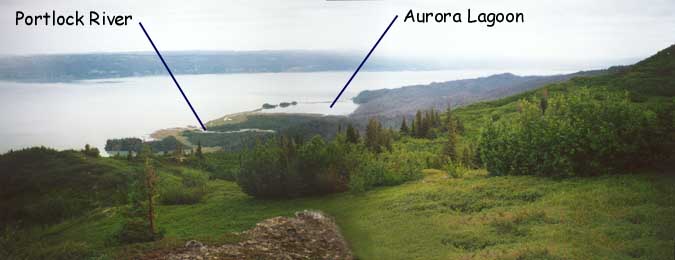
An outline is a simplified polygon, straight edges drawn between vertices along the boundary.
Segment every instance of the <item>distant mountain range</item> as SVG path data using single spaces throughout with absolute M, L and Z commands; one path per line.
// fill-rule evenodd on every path
M 0 57 L 0 80 L 27 82 L 63 82 L 79 80 L 128 77 L 167 74 L 155 52 L 140 52 L 139 53 L 83 54 L 44 55 L 22 56 L 8 56 Z M 234 73 L 291 72 L 305 72 L 354 70 L 363 59 L 362 55 L 347 53 L 320 51 L 196 51 L 192 52 L 167 52 L 162 54 L 174 74 L 211 74 Z M 364 66 L 363 70 L 386 71 L 411 70 L 423 70 L 436 69 L 431 65 L 425 65 L 425 63 L 374 57 Z
M 509 73 L 500 74 L 471 79 L 456 80 L 425 85 L 417 85 L 391 89 L 368 90 L 360 92 L 352 101 L 360 105 L 350 117 L 357 118 L 365 118 L 373 116 L 384 117 L 393 117 L 403 115 L 413 115 L 418 110 L 433 108 L 442 110 L 450 106 L 455 107 L 465 105 L 479 101 L 497 99 L 540 87 L 550 83 L 560 82 L 575 77 L 602 75 L 610 70 L 595 70 L 593 71 L 585 71 L 569 74 L 545 76 L 520 76 Z M 615 71 L 619 67 L 610 69 Z

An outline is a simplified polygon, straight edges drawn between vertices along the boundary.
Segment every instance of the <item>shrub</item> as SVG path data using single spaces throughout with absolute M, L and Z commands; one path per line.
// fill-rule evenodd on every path
M 633 169 L 644 165 L 654 159 L 649 151 L 653 149 L 656 127 L 655 112 L 630 102 L 626 94 L 594 89 L 583 88 L 571 93 L 550 98 L 548 108 L 543 115 L 537 103 L 529 100 L 522 100 L 519 107 L 520 111 L 515 120 L 493 122 L 482 132 L 480 148 L 481 160 L 493 175 L 516 175 L 527 174 L 547 176 L 584 176 L 615 172 L 621 169 Z
M 198 188 L 188 188 L 181 186 L 171 186 L 166 188 L 160 192 L 160 202 L 165 205 L 178 205 L 195 204 L 200 202 L 206 193 L 205 190 Z
M 259 197 L 294 197 L 307 195 L 324 194 L 346 190 L 350 171 L 355 167 L 353 163 L 345 158 L 355 146 L 347 143 L 345 136 L 341 135 L 335 140 L 327 144 L 321 137 L 317 136 L 302 144 L 297 144 L 291 139 L 282 136 L 279 140 L 271 140 L 265 143 L 259 143 L 251 150 L 245 152 L 242 156 L 242 165 L 237 179 L 238 183 L 247 194 Z
M 302 144 L 297 144 L 291 139 L 284 137 L 264 143 L 259 143 L 251 150 L 242 153 L 242 165 L 237 180 L 243 191 L 252 196 L 274 198 L 325 194 L 344 191 L 350 189 L 357 191 L 363 191 L 377 186 L 394 185 L 421 177 L 421 170 L 425 164 L 426 157 L 413 153 L 409 153 L 402 149 L 372 151 L 363 143 L 359 142 L 355 144 L 348 140 L 345 134 L 337 134 L 335 139 L 326 143 L 321 137 L 317 136 Z
M 178 176 L 174 175 L 164 174 L 161 179 L 159 185 L 159 199 L 162 204 L 167 205 L 174 205 L 195 204 L 200 202 L 207 192 L 207 187 L 208 175 L 200 171 L 188 169 L 183 169 Z
M 90 147 L 90 145 L 88 144 L 86 144 L 84 150 L 82 150 L 82 153 L 87 156 L 90 157 L 100 157 L 100 153 L 97 147 Z
M 83 259 L 87 259 L 91 258 L 95 256 L 96 252 L 92 247 L 85 242 L 68 241 L 64 241 L 61 243 L 51 245 L 35 246 L 32 250 L 27 252 L 28 254 L 26 258 L 33 259 L 49 259 L 60 260 Z
M 219 151 L 221 152 L 204 153 L 202 158 L 195 156 L 191 156 L 186 160 L 186 164 L 194 168 L 202 170 L 210 173 L 209 177 L 219 179 L 234 181 L 236 180 L 236 174 L 238 173 L 240 153 L 228 152 Z
M 155 241 L 161 239 L 163 236 L 163 232 L 147 232 L 150 228 L 149 224 L 144 218 L 140 217 L 135 217 L 133 218 L 127 217 L 126 221 L 125 221 L 120 229 L 113 236 L 114 240 L 112 241 L 122 244 L 127 244 L 145 242 Z
M 462 162 L 458 162 L 454 163 L 453 161 L 449 161 L 446 165 L 445 168 L 447 172 L 449 177 L 454 178 L 460 178 L 465 176 L 468 171 L 468 169 L 464 166 Z
M 29 218 L 33 216 L 40 216 L 33 220 L 37 222 L 41 217 L 48 216 L 53 222 L 61 221 L 75 216 L 89 207 L 88 203 L 82 200 L 78 199 L 73 195 L 60 195 L 62 194 L 55 195 L 53 194 L 49 196 L 46 196 L 42 199 L 37 201 L 33 204 L 24 205 L 24 211 Z
M 353 191 L 357 192 L 361 192 L 369 189 L 376 186 L 381 186 L 386 184 L 389 178 L 387 178 L 386 165 L 383 161 L 377 159 L 372 154 L 367 158 L 363 158 L 357 169 L 350 175 L 350 179 L 349 188 Z
M 358 164 L 351 173 L 349 185 L 350 190 L 357 192 L 361 192 L 379 186 L 388 186 L 397 185 L 412 180 L 418 179 L 422 177 L 422 170 L 426 164 L 426 157 L 397 148 L 390 152 L 386 152 L 378 154 L 353 152 L 355 155 L 353 160 L 358 162 Z
M 196 170 L 190 169 L 183 169 L 180 174 L 181 178 L 182 178 L 182 182 L 185 187 L 196 188 L 194 187 L 201 188 L 205 188 L 209 177 L 208 175 L 202 172 Z

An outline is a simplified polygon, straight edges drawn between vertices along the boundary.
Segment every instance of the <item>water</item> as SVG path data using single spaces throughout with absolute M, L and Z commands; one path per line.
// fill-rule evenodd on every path
M 86 143 L 102 149 L 109 138 L 135 137 L 148 138 L 149 134 L 159 129 L 191 125 L 198 126 L 197 122 L 169 76 L 156 76 L 101 80 L 83 81 L 72 83 L 28 83 L 0 82 L 0 152 L 40 145 L 60 149 L 81 149 Z M 281 102 L 297 101 L 299 105 L 269 110 L 264 112 L 316 113 L 339 115 L 347 115 L 356 109 L 357 105 L 351 102 L 351 98 L 363 90 L 398 87 L 402 86 L 485 76 L 502 72 L 485 70 L 469 71 L 454 70 L 449 71 L 399 72 L 360 72 L 333 108 L 329 108 L 330 103 L 350 76 L 351 72 L 271 73 L 255 74 L 181 75 L 176 77 L 198 113 L 204 122 L 229 114 L 257 109 L 264 103 L 277 104 Z M 561 73 L 565 71 L 511 71 L 518 74 L 540 75 Z

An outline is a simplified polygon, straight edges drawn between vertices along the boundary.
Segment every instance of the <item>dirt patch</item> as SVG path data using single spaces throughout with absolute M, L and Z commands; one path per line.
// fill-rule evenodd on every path
M 144 259 L 194 260 L 209 259 L 354 259 L 334 220 L 322 213 L 314 211 L 296 212 L 295 218 L 281 217 L 270 218 L 259 223 L 253 228 L 241 234 L 246 239 L 236 244 L 228 244 L 217 246 L 206 246 L 197 241 L 189 241 L 184 248 L 161 252 L 152 252 L 145 255 Z

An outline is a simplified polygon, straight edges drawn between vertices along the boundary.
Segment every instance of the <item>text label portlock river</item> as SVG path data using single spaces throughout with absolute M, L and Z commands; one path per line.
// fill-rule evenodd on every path
M 104 11 L 100 12 L 94 11 L 89 11 L 86 22 L 85 21 L 85 16 L 86 12 L 75 11 L 74 13 L 67 15 L 58 14 L 54 9 L 50 12 L 44 12 L 44 14 L 36 15 L 27 15 L 22 11 L 16 11 L 16 25 L 35 26 L 95 26 L 127 26 L 132 19 L 132 15 L 109 15 Z

